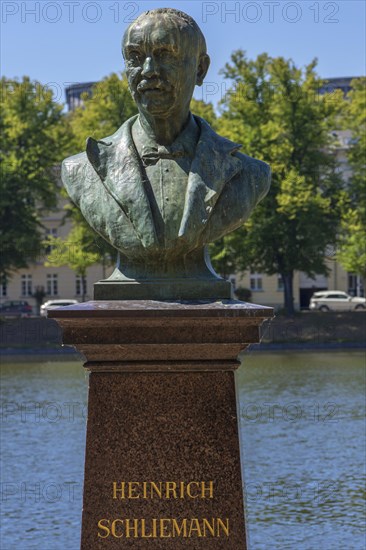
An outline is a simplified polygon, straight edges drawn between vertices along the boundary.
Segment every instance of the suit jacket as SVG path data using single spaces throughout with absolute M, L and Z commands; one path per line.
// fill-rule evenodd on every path
M 140 161 L 131 136 L 131 128 L 137 117 L 132 117 L 123 124 L 114 135 L 99 141 L 88 138 L 86 152 L 67 158 L 62 165 L 62 180 L 72 200 L 80 209 L 87 221 L 95 230 L 128 258 L 141 259 L 163 253 L 157 237 L 149 201 L 144 187 Z M 207 244 L 234 230 L 243 224 L 256 204 L 267 194 L 270 184 L 270 169 L 267 164 L 239 152 L 240 145 L 216 134 L 202 118 L 194 117 L 201 131 L 188 178 L 184 208 L 177 237 L 179 254 L 186 254 Z

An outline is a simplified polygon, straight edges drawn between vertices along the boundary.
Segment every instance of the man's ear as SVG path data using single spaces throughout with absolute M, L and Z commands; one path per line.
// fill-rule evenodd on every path
M 210 57 L 206 54 L 202 54 L 200 57 L 197 70 L 196 85 L 201 86 L 209 68 L 210 64 Z

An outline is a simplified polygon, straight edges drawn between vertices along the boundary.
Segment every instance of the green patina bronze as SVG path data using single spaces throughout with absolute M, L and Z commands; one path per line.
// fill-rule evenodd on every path
M 270 185 L 270 170 L 268 165 L 239 152 L 241 146 L 217 135 L 204 120 L 190 114 L 190 103 L 195 85 L 202 85 L 210 63 L 203 34 L 191 17 L 177 10 L 167 8 L 144 12 L 128 27 L 123 37 L 122 48 L 130 90 L 140 114 L 128 120 L 113 135 L 97 141 L 89 137 L 85 152 L 63 161 L 62 178 L 67 191 L 90 225 L 119 251 L 120 260 L 111 278 L 94 284 L 95 299 L 157 299 L 161 300 L 222 299 L 231 298 L 231 285 L 213 272 L 206 249 L 206 245 L 241 226 L 259 201 L 266 195 Z

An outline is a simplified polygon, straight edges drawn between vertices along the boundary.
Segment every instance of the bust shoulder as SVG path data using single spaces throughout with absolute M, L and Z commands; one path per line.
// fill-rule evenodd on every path
M 102 156 L 108 156 L 114 148 L 113 146 L 124 144 L 128 147 L 129 139 L 129 131 L 137 116 L 129 118 L 114 134 L 98 140 L 90 137 L 86 140 L 86 151 L 80 153 L 67 158 L 62 162 L 61 171 L 61 175 L 64 185 L 71 197 L 75 202 L 79 198 L 83 187 L 85 193 L 85 185 L 100 183 L 100 179 L 94 168 L 99 166 Z
M 269 165 L 265 162 L 247 155 L 241 152 L 236 152 L 235 156 L 241 161 L 244 178 L 255 185 L 258 194 L 257 197 L 257 202 L 261 200 L 268 192 L 271 182 L 271 170 Z
M 260 174 L 266 174 L 270 173 L 270 166 L 265 162 L 261 160 L 252 157 L 240 151 L 239 151 L 234 154 L 241 160 L 244 169 L 249 169 L 257 171 Z
M 61 168 L 61 177 L 64 185 L 67 191 L 73 200 L 75 200 L 74 193 L 78 194 L 78 187 L 81 186 L 82 182 L 85 178 L 88 166 L 88 160 L 85 152 L 84 152 L 66 158 L 62 163 Z
M 267 194 L 271 181 L 271 171 L 268 164 L 260 160 L 253 158 L 246 154 L 240 151 L 242 145 L 231 140 L 216 133 L 205 120 L 199 117 L 195 117 L 201 129 L 201 140 L 206 143 L 204 151 L 209 157 L 213 157 L 217 152 L 221 160 L 220 165 L 220 169 L 222 170 L 226 158 L 231 160 L 232 163 L 236 162 L 236 177 L 234 178 L 233 185 L 245 188 L 245 190 L 250 189 L 254 194 L 257 203 Z

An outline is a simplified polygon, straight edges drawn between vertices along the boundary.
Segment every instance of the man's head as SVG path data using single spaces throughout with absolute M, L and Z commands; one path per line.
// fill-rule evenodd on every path
M 127 29 L 123 37 L 122 50 L 126 65 L 126 71 L 130 89 L 133 97 L 139 109 L 154 116 L 169 117 L 180 111 L 188 110 L 195 85 L 201 85 L 208 69 L 210 61 L 206 51 L 206 44 L 204 36 L 198 26 L 192 18 L 183 12 L 169 8 L 162 8 L 145 12 L 138 17 Z

